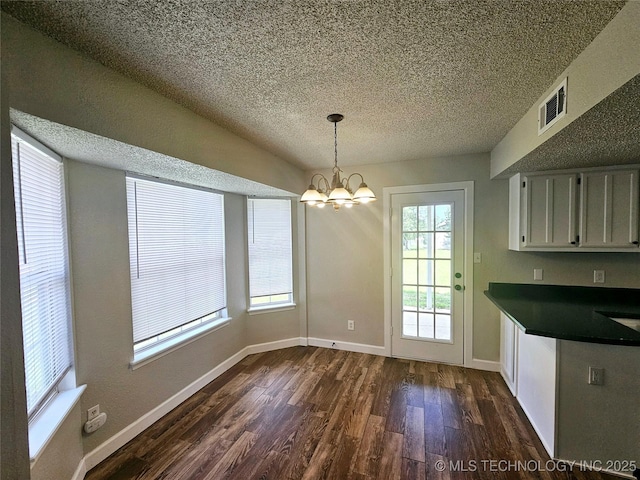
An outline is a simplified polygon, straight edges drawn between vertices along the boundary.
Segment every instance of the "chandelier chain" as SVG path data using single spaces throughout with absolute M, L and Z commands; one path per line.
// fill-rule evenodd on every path
M 334 125 L 334 168 L 338 168 L 337 165 L 337 122 L 335 122 Z

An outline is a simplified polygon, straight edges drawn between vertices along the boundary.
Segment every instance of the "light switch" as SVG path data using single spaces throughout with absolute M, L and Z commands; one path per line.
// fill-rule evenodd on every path
M 538 281 L 542 281 L 543 279 L 543 269 L 534 269 L 534 280 Z
M 482 257 L 480 252 L 474 252 L 473 256 L 473 260 L 475 264 L 480 264 L 482 260 L 481 256 Z

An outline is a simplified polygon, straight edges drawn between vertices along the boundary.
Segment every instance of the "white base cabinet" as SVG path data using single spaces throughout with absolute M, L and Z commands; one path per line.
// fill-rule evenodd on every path
M 501 373 L 507 385 L 520 404 L 538 435 L 546 450 L 553 459 L 556 455 L 555 446 L 556 424 L 557 362 L 557 340 L 550 338 L 526 334 L 501 312 Z

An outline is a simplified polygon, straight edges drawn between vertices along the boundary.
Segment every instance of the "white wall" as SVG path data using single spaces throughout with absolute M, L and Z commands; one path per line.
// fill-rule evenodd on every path
M 525 115 L 508 133 L 491 152 L 491 178 L 495 177 L 519 160 L 631 79 L 640 73 L 640 18 L 640 1 L 629 1 L 593 41 L 549 87 L 531 107 Z M 568 79 L 566 115 L 539 137 L 537 131 L 538 106 L 558 83 L 568 75 Z

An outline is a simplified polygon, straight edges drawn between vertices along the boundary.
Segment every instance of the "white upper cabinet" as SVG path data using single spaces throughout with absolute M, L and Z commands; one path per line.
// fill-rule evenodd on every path
M 639 251 L 638 242 L 639 189 L 637 168 L 626 169 L 613 168 L 606 170 L 600 169 L 566 172 L 539 172 L 528 174 L 518 174 L 510 179 L 510 227 L 509 248 L 513 250 L 546 251 Z
M 576 243 L 576 224 L 577 174 L 561 174 L 559 175 L 527 175 L 523 177 L 524 212 L 525 216 L 524 220 L 526 228 L 522 240 L 523 246 L 544 248 L 553 247 L 568 247 Z
M 581 247 L 618 248 L 637 248 L 638 242 L 638 170 L 621 170 L 605 172 L 590 172 L 581 174 L 580 209 L 581 215 L 580 219 L 579 238 Z

